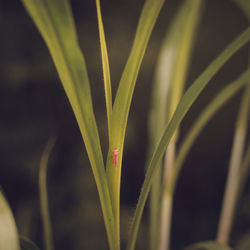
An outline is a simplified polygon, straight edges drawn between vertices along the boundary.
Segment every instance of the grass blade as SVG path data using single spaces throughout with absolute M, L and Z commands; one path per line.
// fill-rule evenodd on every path
M 196 243 L 183 249 L 184 250 L 202 250 L 200 249 L 205 250 L 231 250 L 233 249 L 227 246 L 222 245 L 214 241 L 204 241 L 206 242 L 202 242 Z
M 246 181 L 249 175 L 250 163 L 250 144 L 249 144 L 246 151 L 245 155 L 242 162 L 242 166 L 240 172 L 240 177 L 241 181 L 240 183 L 239 192 L 237 196 L 240 197 L 242 195 L 243 189 L 246 183 Z
M 193 103 L 210 80 L 215 74 L 232 55 L 236 52 L 250 40 L 250 28 L 248 28 L 240 35 L 218 56 L 208 67 L 197 79 L 186 92 L 182 98 L 169 124 L 164 131 L 163 135 L 158 145 L 155 150 L 151 160 L 148 166 L 145 178 L 140 196 L 137 205 L 130 233 L 127 249 L 130 250 L 134 249 L 136 237 L 138 232 L 139 225 L 142 215 L 143 211 L 153 179 L 157 171 L 158 164 L 159 164 L 175 131 L 179 126 L 182 120 L 189 109 Z
M 249 0 L 233 0 L 239 7 L 245 15 L 248 20 L 250 21 L 250 4 Z
M 196 120 L 181 144 L 180 149 L 178 153 L 174 167 L 174 171 L 166 188 L 165 192 L 173 193 L 175 189 L 179 174 L 184 161 L 196 139 L 198 137 L 202 130 L 217 111 L 234 95 L 243 87 L 246 85 L 250 76 L 250 70 L 247 70 L 238 78 L 234 81 L 228 85 L 222 90 L 217 95 L 207 106 L 199 116 Z
M 236 206 L 237 198 L 241 181 L 241 170 L 244 150 L 247 131 L 249 115 L 249 109 L 250 101 L 249 103 L 250 95 L 250 84 L 243 96 L 237 120 L 232 149 L 229 166 L 229 170 L 226 183 L 222 206 L 217 235 L 217 241 L 223 244 L 228 244 L 229 239 L 232 228 L 234 215 Z M 247 82 L 249 83 L 249 78 Z
M 99 33 L 101 50 L 102 60 L 103 73 L 104 81 L 105 97 L 106 103 L 107 117 L 108 125 L 109 137 L 110 139 L 111 131 L 111 124 L 112 104 L 112 96 L 111 83 L 110 70 L 106 42 L 103 24 L 102 19 L 100 1 L 96 0 L 97 15 L 98 21 Z
M 165 116 L 164 113 L 158 115 L 165 117 L 165 122 L 162 122 L 159 130 L 161 134 L 165 124 L 171 119 L 176 108 L 183 94 L 186 77 L 194 42 L 195 33 L 202 13 L 202 9 L 204 1 L 198 0 L 186 0 L 181 7 L 176 17 L 165 42 L 165 53 L 168 52 L 167 56 L 172 56 L 172 60 L 171 65 L 161 65 L 161 68 L 169 68 L 169 75 L 164 81 L 163 74 L 161 81 L 162 81 L 161 85 L 170 85 L 169 89 L 170 89 L 166 105 L 168 107 L 168 111 Z M 157 235 L 159 235 L 159 249 L 167 250 L 169 248 L 170 238 L 170 234 L 172 203 L 172 196 L 162 196 L 160 207 L 157 212 L 160 212 L 160 217 L 158 214 L 159 226 L 159 233 L 154 236 L 157 240 Z M 169 180 L 169 177 L 173 170 L 173 166 L 175 159 L 175 153 L 176 143 L 178 136 L 178 129 L 171 140 L 166 153 L 163 174 L 163 181 L 162 186 L 164 187 Z M 157 179 L 155 185 L 159 186 L 160 181 Z M 157 108 L 161 111 L 162 109 L 160 105 Z M 152 248 L 152 249 L 156 249 L 156 245 Z M 157 120 L 153 122 L 157 124 Z
M 7 250 L 20 250 L 19 239 L 17 229 L 13 215 L 9 206 L 1 190 L 0 191 L 0 249 Z
M 44 246 L 45 250 L 54 250 L 54 245 L 53 240 L 51 223 L 50 216 L 48 199 L 47 184 L 47 173 L 48 161 L 52 150 L 55 144 L 55 139 L 51 138 L 48 142 L 42 156 L 40 164 L 39 175 L 39 192 L 40 200 L 41 212 L 43 227 L 43 232 Z
M 195 31 L 198 25 L 201 14 L 202 0 L 188 0 L 183 3 L 167 33 L 163 42 L 156 68 L 156 71 L 153 88 L 153 95 L 150 113 L 149 140 L 148 158 L 159 139 L 165 125 L 171 117 L 182 95 L 187 71 L 190 58 Z M 150 198 L 150 241 L 151 249 L 156 249 L 159 242 L 159 222 L 160 222 L 164 237 L 160 237 L 160 245 L 168 239 L 166 226 L 171 222 L 160 218 L 160 210 L 166 217 L 166 209 L 164 208 L 160 209 L 160 193 L 162 186 L 162 172 L 160 167 L 153 183 Z M 170 162 L 174 161 L 174 154 L 168 154 L 166 160 Z M 175 141 L 171 141 L 173 151 L 170 152 L 174 152 L 175 145 Z M 171 167 L 168 163 L 169 169 L 171 169 Z M 163 249 L 167 249 L 164 245 Z
M 29 239 L 25 237 L 21 236 L 19 238 L 20 242 L 21 250 L 39 250 L 39 248 Z
M 111 197 L 115 213 L 117 226 L 119 229 L 120 184 L 121 170 L 121 166 L 124 142 L 126 126 L 133 93 L 136 81 L 143 57 L 152 31 L 164 1 L 165 0 L 146 0 L 138 24 L 132 49 L 120 81 L 114 104 L 112 113 L 111 126 L 112 129 L 111 134 L 110 147 L 107 162 L 107 176 L 110 187 Z M 112 161 L 112 155 L 114 150 L 118 150 L 117 166 L 114 168 Z
M 98 131 L 94 114 L 90 89 L 88 77 L 84 58 L 80 49 L 78 42 L 69 1 L 67 0 L 22 0 L 23 4 L 42 35 L 48 47 L 62 83 L 72 107 L 82 135 L 94 175 L 101 203 L 108 238 L 111 249 L 117 249 L 118 239 L 116 239 L 114 217 L 103 160 Z
M 219 223 L 217 235 L 217 241 L 223 244 L 228 244 L 229 239 L 232 228 L 233 223 L 233 219 L 236 207 L 236 204 L 239 199 L 239 191 L 242 185 L 242 176 L 241 174 L 242 170 L 242 166 L 243 156 L 245 144 L 245 138 L 247 131 L 249 114 L 250 84 L 244 93 L 240 107 L 235 130 L 234 138 L 230 160 L 229 166 L 229 170 L 226 183 L 225 192 L 223 198 L 222 208 Z M 250 22 L 250 2 L 243 0 L 234 0 L 236 4 L 240 7 L 246 17 Z

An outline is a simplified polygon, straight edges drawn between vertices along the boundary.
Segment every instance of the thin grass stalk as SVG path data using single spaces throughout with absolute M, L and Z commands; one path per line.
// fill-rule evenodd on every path
M 111 80 L 109 62 L 107 49 L 105 36 L 103 24 L 101 11 L 100 0 L 96 0 L 97 15 L 98 21 L 100 44 L 101 48 L 102 62 L 103 71 L 104 83 L 105 95 L 106 105 L 107 115 L 108 129 L 109 139 L 111 135 L 111 124 L 112 104 L 112 97 Z
M 39 188 L 40 204 L 42 221 L 43 229 L 43 237 L 44 249 L 47 250 L 54 250 L 54 246 L 53 239 L 51 222 L 49 208 L 48 196 L 47 185 L 47 173 L 48 161 L 51 154 L 51 152 L 55 144 L 55 139 L 51 138 L 48 142 L 41 158 L 39 173 Z
M 237 196 L 239 192 L 240 183 L 241 179 L 241 165 L 242 163 L 245 144 L 246 135 L 248 126 L 249 112 L 250 86 L 248 87 L 245 92 L 243 96 L 237 120 L 234 138 L 229 166 L 229 170 L 225 188 L 225 192 L 223 198 L 222 208 L 219 223 L 217 235 L 217 241 L 222 244 L 227 245 L 229 244 L 229 240 L 232 228 L 236 205 L 237 200 Z

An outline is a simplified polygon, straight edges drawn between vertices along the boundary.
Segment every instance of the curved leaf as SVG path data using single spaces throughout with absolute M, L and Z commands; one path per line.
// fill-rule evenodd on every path
M 184 250 L 231 250 L 233 249 L 227 246 L 222 245 L 214 241 L 204 241 L 206 242 L 202 242 L 196 243 L 190 246 L 183 249 Z
M 179 126 L 182 120 L 189 109 L 193 103 L 210 80 L 214 75 L 232 55 L 250 40 L 250 28 L 248 28 L 229 45 L 208 67 L 197 79 L 186 92 L 182 98 L 170 122 L 167 126 L 159 143 L 155 150 L 152 158 L 148 166 L 145 178 L 140 196 L 137 205 L 130 233 L 128 245 L 128 249 L 134 249 L 135 241 L 138 232 L 139 224 L 152 182 L 153 179 L 156 173 L 159 168 L 159 164 L 175 131 Z
M 231 83 L 222 89 L 216 96 L 207 106 L 198 117 L 188 132 L 186 136 L 180 146 L 180 149 L 178 153 L 174 167 L 174 171 L 170 178 L 170 182 L 168 184 L 172 193 L 175 188 L 176 184 L 182 165 L 192 146 L 198 136 L 202 130 L 217 111 L 234 95 L 243 87 L 248 84 L 248 80 L 250 76 L 250 70 L 246 70 L 241 76 Z
M 96 182 L 98 191 L 100 198 L 106 228 L 111 249 L 115 249 L 119 241 L 116 237 L 115 230 L 115 223 L 106 175 L 104 167 L 103 158 L 100 144 L 99 135 L 94 114 L 91 95 L 88 77 L 84 58 L 79 46 L 76 33 L 70 5 L 68 0 L 22 0 L 23 4 L 42 35 L 48 47 L 62 83 L 72 107 L 80 129 L 86 148 Z
M 1 190 L 0 191 L 0 249 L 7 250 L 20 250 L 17 228 L 15 222 L 12 212 Z
M 39 250 L 39 248 L 29 239 L 23 236 L 20 236 L 19 238 L 20 242 L 21 250 Z

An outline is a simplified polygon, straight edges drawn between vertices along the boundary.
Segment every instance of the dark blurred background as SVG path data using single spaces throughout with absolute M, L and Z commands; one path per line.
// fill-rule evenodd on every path
M 41 224 L 38 195 L 38 171 L 41 155 L 50 136 L 57 136 L 57 141 L 49 162 L 48 185 L 51 213 L 56 249 L 67 250 L 94 249 L 108 249 L 105 231 L 96 188 L 85 149 L 75 119 L 44 42 L 19 0 L 0 0 L 0 27 L 1 33 L 0 50 L 0 183 L 13 210 L 20 233 L 31 238 L 42 248 Z M 191 243 L 215 238 L 232 142 L 233 133 L 241 92 L 222 109 L 207 126 L 195 144 L 186 162 L 180 178 L 174 202 L 172 234 L 172 249 L 177 250 Z M 174 15 L 183 1 L 177 0 L 167 0 L 152 35 L 138 78 L 128 123 L 123 164 L 121 198 L 121 241 L 124 249 L 130 223 L 144 177 L 144 168 L 147 145 L 147 122 L 154 71 L 160 45 Z M 187 82 L 187 86 L 195 79 L 229 42 L 246 28 L 248 24 L 242 13 L 231 0 L 208 0 L 198 33 Z M 99 42 L 95 8 L 95 1 L 71 0 L 80 42 L 87 64 L 98 125 L 101 136 L 103 151 L 107 152 L 107 128 Z M 108 48 L 110 59 L 113 89 L 114 94 L 131 47 L 136 26 L 144 1 L 101 0 Z M 240 74 L 247 66 L 247 56 L 249 47 L 245 46 L 215 76 L 182 123 L 181 139 L 199 113 L 217 91 Z M 232 245 L 236 244 L 244 233 L 249 232 L 250 222 L 250 187 L 248 183 L 238 207 L 232 238 Z M 136 249 L 147 249 L 149 227 L 146 206 Z

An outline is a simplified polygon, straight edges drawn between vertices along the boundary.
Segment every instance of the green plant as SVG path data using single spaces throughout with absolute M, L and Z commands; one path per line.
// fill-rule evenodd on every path
M 138 74 L 146 48 L 157 18 L 164 3 L 164 0 L 146 0 L 139 21 L 133 45 L 121 78 L 114 102 L 112 102 L 110 72 L 106 44 L 99 0 L 96 0 L 102 59 L 107 115 L 109 146 L 106 165 L 100 144 L 99 134 L 94 113 L 89 81 L 84 58 L 79 47 L 70 5 L 68 0 L 22 0 L 27 11 L 36 25 L 47 45 L 76 118 L 83 138 L 98 190 L 110 249 L 120 249 L 120 192 L 122 160 L 126 128 L 132 98 Z M 199 20 L 202 13 L 203 0 L 186 0 L 182 5 L 164 42 L 155 79 L 155 87 L 151 113 L 150 142 L 148 153 L 145 178 L 134 216 L 128 240 L 127 249 L 134 249 L 140 222 L 145 204 L 152 186 L 151 201 L 151 234 L 151 249 L 169 249 L 169 230 L 171 222 L 171 209 L 176 183 L 183 161 L 196 137 L 206 123 L 226 101 L 249 83 L 250 71 L 246 70 L 234 81 L 226 86 L 204 110 L 188 133 L 179 150 L 175 153 L 179 127 L 183 119 L 194 102 L 215 74 L 234 54 L 250 40 L 250 27 L 241 34 L 227 47 L 223 51 L 194 82 L 183 95 L 184 85 Z M 46 186 L 46 161 L 50 150 L 46 151 L 41 165 L 40 188 L 46 250 L 54 249 L 51 237 Z M 247 125 L 249 92 L 247 89 L 243 101 L 238 123 L 242 124 L 245 132 Z M 204 243 L 204 249 L 229 249 L 213 242 Z M 243 172 L 249 164 L 249 156 L 240 154 L 240 161 L 244 162 Z M 162 159 L 166 152 L 167 165 L 162 170 Z M 15 247 L 11 246 L 10 249 L 20 249 L 17 242 Z M 17 234 L 14 230 L 13 236 L 18 243 Z M 201 249 L 199 244 L 189 249 Z M 15 228 L 13 222 L 9 227 Z M 162 179 L 162 171 L 166 173 Z M 7 205 L 4 210 L 9 211 Z M 222 241 L 223 245 L 229 242 Z M 241 142 L 242 148 L 245 142 Z M 241 160 L 245 157 L 245 161 Z

